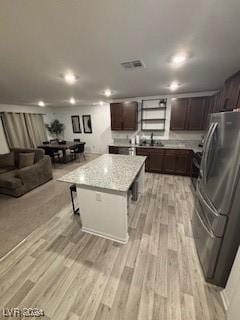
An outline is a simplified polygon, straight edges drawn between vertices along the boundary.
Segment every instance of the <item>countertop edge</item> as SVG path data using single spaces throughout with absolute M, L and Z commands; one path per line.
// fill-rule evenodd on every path
M 161 146 L 153 145 L 155 146 L 143 145 L 134 145 L 128 144 L 114 143 L 107 146 L 111 147 L 134 148 L 154 149 L 164 149 L 187 150 L 195 152 L 202 152 L 202 148 L 200 147 L 182 146 L 172 145 L 174 146 L 169 145 L 165 146 Z
M 79 186 L 91 189 L 106 190 L 107 190 L 120 193 L 127 193 L 132 183 L 136 178 L 146 161 L 147 157 L 145 156 L 139 155 L 141 156 L 136 155 L 135 157 L 140 158 L 142 158 L 141 161 L 143 163 L 139 164 L 139 165 L 138 169 L 137 169 L 133 179 L 132 180 L 128 185 L 128 187 L 123 189 L 124 188 L 117 188 L 102 186 L 98 186 L 93 184 L 89 184 L 79 183 L 78 181 L 74 181 L 74 178 L 70 180 L 68 179 L 62 179 L 65 175 L 63 177 L 56 179 L 56 181 L 71 184 L 76 184 L 76 186 Z M 93 161 L 97 160 L 98 159 L 94 159 Z M 118 156 L 122 156 L 120 155 L 115 155 Z M 84 167 L 85 165 L 81 166 Z M 114 156 L 113 154 L 112 156 Z M 74 169 L 73 171 L 75 171 Z

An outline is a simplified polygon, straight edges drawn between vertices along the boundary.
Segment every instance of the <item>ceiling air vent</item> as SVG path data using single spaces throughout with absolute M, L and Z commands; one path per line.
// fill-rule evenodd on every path
M 124 67 L 122 68 L 124 68 L 128 70 L 131 69 L 143 68 L 144 67 L 144 63 L 140 60 L 133 60 L 135 61 L 124 62 L 120 64 Z

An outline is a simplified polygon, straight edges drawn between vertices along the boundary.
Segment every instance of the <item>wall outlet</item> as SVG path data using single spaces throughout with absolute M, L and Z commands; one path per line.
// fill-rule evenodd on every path
M 101 193 L 96 193 L 96 201 L 102 201 L 102 197 Z

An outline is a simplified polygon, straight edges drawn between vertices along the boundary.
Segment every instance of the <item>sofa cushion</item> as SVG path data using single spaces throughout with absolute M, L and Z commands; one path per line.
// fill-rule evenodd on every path
M 33 152 L 31 153 L 19 153 L 19 169 L 26 167 L 32 166 L 34 163 L 34 159 L 35 153 Z
M 21 179 L 20 179 L 15 176 L 17 171 L 13 170 L 8 172 L 0 175 L 0 187 L 5 188 L 11 189 L 15 189 L 22 186 L 22 182 Z
M 15 162 L 14 153 L 12 150 L 12 152 L 4 154 L 1 154 L 0 157 L 0 168 L 13 167 L 15 166 Z
M 7 167 L 3 168 L 0 168 L 0 176 L 3 172 L 4 173 L 8 172 L 17 168 L 14 167 Z
M 35 156 L 34 159 L 34 163 L 36 163 L 41 159 L 44 157 L 45 151 L 42 149 L 23 148 L 12 148 L 11 151 L 13 151 L 15 156 L 15 165 L 18 169 L 19 165 L 19 154 L 22 153 L 30 153 L 34 152 Z

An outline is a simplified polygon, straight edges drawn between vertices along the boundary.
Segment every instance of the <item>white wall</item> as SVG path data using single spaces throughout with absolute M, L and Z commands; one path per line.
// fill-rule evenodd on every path
M 3 112 L 13 112 L 20 113 L 18 112 L 27 113 L 36 113 L 43 114 L 44 116 L 44 120 L 46 123 L 48 118 L 47 114 L 49 113 L 49 108 L 43 108 L 36 106 L 32 106 L 16 105 L 0 104 L 0 113 Z M 8 152 L 8 148 L 6 144 L 6 141 L 3 129 L 1 127 L 1 123 L 0 125 L 0 153 L 3 153 Z
M 75 138 L 80 138 L 81 140 L 86 142 L 86 151 L 89 152 L 103 153 L 107 152 L 107 146 L 112 143 L 114 139 L 119 139 L 128 140 L 137 134 L 145 135 L 148 138 L 151 133 L 141 132 L 141 124 L 140 120 L 141 116 L 140 112 L 138 116 L 138 130 L 135 132 L 131 131 L 127 132 L 117 131 L 111 131 L 110 124 L 110 109 L 109 104 L 90 106 L 49 107 L 41 108 L 41 107 L 14 105 L 8 105 L 0 104 L 0 112 L 14 112 L 37 113 L 43 113 L 46 124 L 55 119 L 57 119 L 65 124 L 64 138 L 66 140 L 72 140 Z M 166 96 L 142 97 L 138 97 L 127 99 L 113 100 L 116 101 L 124 101 L 129 100 L 134 101 L 138 101 L 139 105 L 139 112 L 141 108 L 141 103 L 142 99 L 151 99 L 155 98 L 158 99 L 167 98 L 168 100 L 167 104 L 166 119 L 165 125 L 166 129 L 164 133 L 155 133 L 155 138 L 161 139 L 188 140 L 200 140 L 201 136 L 204 132 L 188 131 L 189 132 L 184 131 L 172 132 L 169 130 L 170 126 L 171 104 L 171 99 L 174 95 L 164 95 Z M 81 120 L 82 134 L 74 134 L 72 130 L 71 115 L 79 115 Z M 82 120 L 82 115 L 87 115 L 91 115 L 93 134 L 84 134 Z M 216 92 L 210 91 L 212 92 L 205 92 L 186 94 L 177 94 L 173 97 L 192 97 L 212 95 Z
M 0 104 L 0 113 L 3 112 L 7 112 L 26 113 L 34 113 L 43 114 L 44 116 L 44 121 L 47 122 L 48 116 L 47 116 L 51 109 L 50 109 L 47 107 L 44 108 L 36 106 L 15 105 L 2 104 Z
M 136 132 L 130 131 L 126 132 L 118 131 L 111 131 L 110 116 L 110 107 L 108 103 L 102 106 L 98 105 L 94 106 L 56 107 L 49 108 L 46 120 L 48 122 L 57 119 L 65 124 L 64 138 L 66 140 L 71 140 L 75 138 L 80 138 L 81 140 L 86 142 L 86 151 L 89 152 L 103 153 L 107 152 L 107 146 L 112 143 L 114 139 L 128 140 L 137 134 L 145 135 L 148 139 L 148 132 L 141 133 L 141 114 L 139 111 L 138 120 L 138 129 Z M 151 98 L 159 99 L 164 98 L 168 98 L 166 116 L 166 129 L 164 133 L 155 134 L 155 138 L 163 139 L 186 140 L 200 140 L 203 132 L 190 131 L 186 132 L 187 131 L 170 132 L 171 100 L 172 96 L 137 97 L 128 99 L 113 100 L 116 101 L 125 101 L 129 100 L 134 101 L 138 101 L 139 105 L 139 110 L 140 112 L 142 99 Z M 83 132 L 82 115 L 86 115 L 91 114 L 93 134 L 84 134 Z M 72 130 L 71 115 L 79 115 L 82 129 L 82 134 L 74 134 Z M 174 97 L 192 97 L 212 95 L 216 92 L 205 92 L 174 95 Z
M 148 132 L 141 132 L 141 121 L 140 123 L 141 115 L 140 111 L 141 109 L 141 101 L 144 99 L 162 99 L 167 98 L 167 107 L 166 114 L 165 131 L 163 132 L 155 133 L 155 138 L 164 140 L 168 139 L 177 140 L 200 140 L 204 132 L 202 131 L 170 131 L 171 106 L 171 100 L 174 96 L 174 98 L 189 97 L 193 97 L 210 96 L 216 93 L 216 91 L 208 91 L 204 92 L 191 93 L 181 94 L 169 95 L 161 96 L 143 97 L 139 97 L 114 100 L 114 102 L 131 100 L 132 101 L 138 101 L 139 105 L 138 129 L 139 130 L 135 132 L 129 131 L 131 132 L 123 132 L 119 131 L 119 132 L 114 131 L 111 136 L 115 139 L 128 139 L 133 136 L 137 133 L 145 136 L 150 139 L 151 130 Z
M 228 281 L 225 289 L 221 292 L 225 308 L 227 311 L 227 319 L 230 320 L 237 320 L 239 319 L 240 307 L 240 249 L 239 249 L 234 262 Z
M 0 118 L 0 154 L 4 154 L 9 152 L 9 150 L 6 139 L 2 123 L 1 116 Z
M 81 140 L 86 142 L 86 152 L 102 153 L 106 153 L 108 144 L 112 143 L 112 136 L 110 128 L 110 108 L 108 103 L 102 106 L 98 105 L 94 106 L 81 106 L 65 108 L 66 107 L 52 108 L 50 113 L 48 113 L 48 122 L 52 121 L 56 119 L 65 124 L 64 137 L 65 140 L 72 140 L 75 138 L 80 138 Z M 92 134 L 84 134 L 83 128 L 82 115 L 91 115 L 92 127 Z M 72 115 L 79 115 L 80 117 L 81 126 L 82 134 L 77 134 L 73 133 L 72 129 L 72 125 L 71 118 Z
M 16 105 L 0 104 L 0 112 L 13 112 L 34 113 L 40 113 L 45 114 L 48 112 L 48 108 L 43 108 L 36 106 L 32 106 Z

